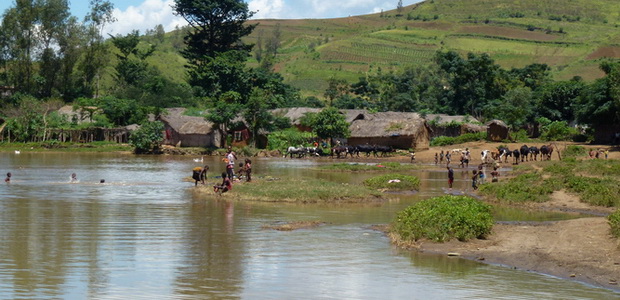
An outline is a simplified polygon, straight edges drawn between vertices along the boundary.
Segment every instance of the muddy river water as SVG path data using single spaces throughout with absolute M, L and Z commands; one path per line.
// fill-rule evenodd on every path
M 372 230 L 371 225 L 389 223 L 398 211 L 422 199 L 442 194 L 447 182 L 445 170 L 430 166 L 430 170 L 409 172 L 422 180 L 421 192 L 401 196 L 381 205 L 350 205 L 344 206 L 247 203 L 232 200 L 229 194 L 219 198 L 198 192 L 185 178 L 191 175 L 191 169 L 200 164 L 210 164 L 209 182 L 216 182 L 214 176 L 223 170 L 223 163 L 216 158 L 206 157 L 204 163 L 197 163 L 187 156 L 138 156 L 119 154 L 65 153 L 22 153 L 18 155 L 13 153 L 0 153 L 0 173 L 13 172 L 12 182 L 0 186 L 0 299 L 523 299 L 620 299 L 618 293 L 548 276 L 451 257 L 402 251 L 393 247 L 383 233 Z M 356 183 L 371 175 L 317 171 L 316 165 L 333 162 L 327 159 L 296 159 L 267 158 L 254 160 L 254 176 L 289 177 L 315 176 L 343 182 Z M 553 220 L 567 217 L 560 214 L 534 214 L 498 208 L 496 218 L 503 221 L 528 220 Z M 320 220 L 328 223 L 321 227 L 286 232 L 264 229 L 263 225 L 300 220 Z M 466 189 L 469 185 L 466 174 L 456 170 L 456 189 Z M 77 173 L 78 183 L 69 183 L 71 173 Z

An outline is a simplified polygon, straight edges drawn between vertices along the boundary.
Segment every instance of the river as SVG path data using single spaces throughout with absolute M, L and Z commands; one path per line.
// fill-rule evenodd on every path
M 193 183 L 186 180 L 197 163 L 187 156 L 140 156 L 112 153 L 0 153 L 0 172 L 12 172 L 12 183 L 0 185 L 0 298 L 5 299 L 605 299 L 620 298 L 618 293 L 575 282 L 500 266 L 489 265 L 457 258 L 403 251 L 393 247 L 383 233 L 371 229 L 371 225 L 390 223 L 396 212 L 421 199 L 443 194 L 447 174 L 440 168 L 410 172 L 422 179 L 421 192 L 400 197 L 380 205 L 303 205 L 248 203 L 234 200 L 233 194 L 217 197 L 197 191 Z M 316 165 L 333 162 L 327 159 L 253 158 L 253 177 L 313 176 L 354 183 L 370 175 L 317 171 Z M 263 229 L 263 225 L 301 220 L 319 220 L 327 223 L 317 228 L 285 232 Z M 567 218 L 561 214 L 533 214 L 504 209 L 495 211 L 499 220 L 549 220 Z M 223 163 L 214 157 L 205 157 L 205 163 L 211 166 L 208 182 L 215 183 L 214 175 L 223 172 Z M 469 184 L 468 175 L 457 170 L 455 188 L 466 189 Z M 77 173 L 78 183 L 69 183 L 71 173 Z

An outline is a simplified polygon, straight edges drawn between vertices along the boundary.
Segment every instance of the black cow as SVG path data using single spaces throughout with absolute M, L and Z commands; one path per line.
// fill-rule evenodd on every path
M 512 156 L 512 151 L 507 148 L 503 147 L 499 147 L 501 148 L 498 148 L 499 154 L 499 161 L 501 162 L 503 156 L 504 160 L 504 164 L 505 163 L 507 162 L 508 156 Z
M 370 156 L 371 153 L 375 154 L 376 157 L 376 150 L 374 145 L 364 144 L 363 144 L 361 145 L 356 146 L 358 155 L 359 157 L 359 153 L 362 152 L 366 153 L 366 157 Z
M 530 161 L 532 158 L 535 162 L 537 159 L 537 157 L 540 152 L 538 148 L 534 146 L 531 146 L 529 150 L 530 150 Z
M 518 164 L 519 163 L 520 151 L 519 149 L 516 149 L 512 151 L 512 152 L 514 159 L 514 164 Z
M 523 160 L 528 161 L 529 153 L 529 147 L 526 145 L 522 145 L 520 149 L 521 162 L 525 161 Z
M 387 154 L 388 153 L 396 151 L 390 146 L 385 146 L 377 145 L 376 147 L 375 145 L 375 155 L 377 155 L 376 153 L 381 153 L 381 156 L 386 156 Z
M 551 156 L 553 152 L 553 146 L 551 145 L 544 145 L 540 147 L 541 159 L 542 160 L 546 159 L 547 160 L 551 160 Z

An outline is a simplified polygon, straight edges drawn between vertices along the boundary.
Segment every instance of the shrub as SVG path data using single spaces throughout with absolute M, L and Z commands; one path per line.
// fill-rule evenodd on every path
M 163 137 L 162 132 L 164 128 L 163 123 L 158 121 L 154 122 L 146 122 L 142 124 L 140 128 L 133 132 L 129 138 L 130 144 L 135 147 L 134 150 L 135 153 L 159 153 L 161 149 L 161 142 L 163 141 Z
M 608 216 L 608 221 L 611 228 L 611 234 L 617 238 L 620 238 L 620 210 L 616 210 L 616 211 Z
M 286 150 L 290 146 L 295 146 L 304 145 L 310 141 L 314 136 L 311 132 L 301 132 L 295 128 L 291 128 L 271 133 L 268 138 L 268 147 L 271 151 L 275 149 Z
M 585 156 L 587 153 L 587 151 L 584 146 L 570 145 L 565 148 L 567 149 L 562 153 L 564 157 L 574 157 Z
M 386 174 L 384 175 L 378 176 L 367 179 L 362 183 L 368 187 L 376 189 L 405 190 L 418 190 L 420 183 L 419 178 L 412 176 L 397 174 Z
M 490 206 L 478 201 L 473 198 L 465 196 L 442 196 L 424 200 L 399 212 L 393 225 L 392 230 L 399 235 L 402 240 L 411 241 L 415 241 L 424 238 L 439 242 L 448 241 L 455 238 L 461 241 L 466 241 L 473 238 L 483 238 L 492 231 L 493 220 Z
M 469 133 L 463 134 L 457 137 L 453 137 L 441 136 L 435 138 L 431 140 L 430 145 L 433 146 L 444 146 L 469 142 L 475 141 L 486 140 L 486 132 L 480 132 L 478 133 Z

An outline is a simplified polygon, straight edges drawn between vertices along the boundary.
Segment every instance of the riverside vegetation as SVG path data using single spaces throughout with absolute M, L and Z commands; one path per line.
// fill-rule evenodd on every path
M 397 244 L 406 245 L 424 238 L 438 242 L 443 242 L 455 239 L 466 241 L 475 238 L 482 238 L 490 233 L 493 225 L 493 219 L 490 206 L 468 196 L 455 196 L 447 195 L 423 200 L 398 213 L 396 219 L 391 226 L 391 237 Z

